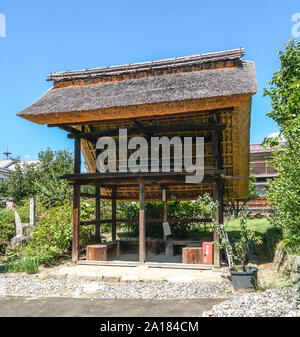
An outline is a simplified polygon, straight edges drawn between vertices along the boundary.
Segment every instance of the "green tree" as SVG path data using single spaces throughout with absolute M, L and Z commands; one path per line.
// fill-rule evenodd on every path
M 45 151 L 41 151 L 38 155 L 38 159 L 40 162 L 35 171 L 36 177 L 35 186 L 37 195 L 38 195 L 43 203 L 49 206 L 53 206 L 58 203 L 61 204 L 66 200 L 71 200 L 72 194 L 72 190 L 68 183 L 65 179 L 58 179 L 59 176 L 69 173 L 73 172 L 74 163 L 73 154 L 66 150 L 58 151 L 53 151 L 49 148 Z
M 22 203 L 27 199 L 33 197 L 38 197 L 44 205 L 52 207 L 58 203 L 61 204 L 66 200 L 70 200 L 72 195 L 72 191 L 66 180 L 58 179 L 59 176 L 73 171 L 73 165 L 74 161 L 72 153 L 66 150 L 60 151 L 54 151 L 49 148 L 45 151 L 41 151 L 38 155 L 39 164 L 35 165 L 30 165 L 22 164 L 19 159 L 15 160 L 15 169 L 7 180 L 0 182 L 0 197 L 10 197 L 17 205 Z
M 278 227 L 282 230 L 283 236 L 282 248 L 291 253 L 300 253 L 300 167 L 299 163 L 300 153 L 300 42 L 292 40 L 285 45 L 285 50 L 278 53 L 281 66 L 278 72 L 274 73 L 272 80 L 269 82 L 270 88 L 264 90 L 264 95 L 270 97 L 271 101 L 272 109 L 267 115 L 277 123 L 280 129 L 279 137 L 264 140 L 263 146 L 268 146 L 272 149 L 273 155 L 269 165 L 277 170 L 279 176 L 274 179 L 269 181 L 269 188 L 266 194 L 275 210 L 275 212 L 272 224 Z M 284 144 L 280 146 L 280 140 L 284 140 Z
M 18 158 L 14 160 L 15 169 L 8 178 L 0 183 L 0 193 L 1 197 L 9 197 L 17 204 L 21 203 L 21 201 L 27 198 L 34 197 L 37 192 L 36 187 L 34 183 L 36 180 L 37 176 L 33 165 L 29 165 L 25 164 L 23 166 Z

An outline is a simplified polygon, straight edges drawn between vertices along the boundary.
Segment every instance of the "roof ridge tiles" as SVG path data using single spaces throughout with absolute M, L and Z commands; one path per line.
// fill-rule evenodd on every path
M 106 75 L 125 74 L 134 71 L 143 71 L 155 69 L 159 69 L 191 65 L 208 62 L 213 62 L 227 60 L 239 59 L 244 56 L 245 53 L 243 47 L 238 49 L 234 49 L 216 52 L 192 55 L 187 56 L 155 60 L 144 62 L 132 63 L 121 65 L 108 66 L 78 70 L 55 72 L 49 75 L 47 79 L 49 81 L 62 81 L 95 77 Z

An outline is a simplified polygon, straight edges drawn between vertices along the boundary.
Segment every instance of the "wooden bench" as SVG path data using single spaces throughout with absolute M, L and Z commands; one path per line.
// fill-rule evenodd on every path
M 137 240 L 119 240 L 120 246 L 120 251 L 126 253 L 138 253 L 139 251 L 139 241 Z M 157 254 L 158 252 L 158 240 L 152 239 L 154 240 L 146 240 L 146 246 L 147 252 L 154 253 L 152 254 Z
M 86 253 L 86 260 L 89 261 L 107 261 L 108 255 L 113 256 L 119 256 L 119 242 L 107 242 L 109 243 L 104 243 L 91 245 L 87 246 Z
M 175 246 L 179 246 L 188 247 L 186 246 L 193 247 L 191 246 L 198 247 L 202 247 L 202 242 L 204 241 L 188 240 L 174 240 L 173 239 L 166 241 L 166 247 L 165 254 L 168 256 L 174 256 L 174 248 Z

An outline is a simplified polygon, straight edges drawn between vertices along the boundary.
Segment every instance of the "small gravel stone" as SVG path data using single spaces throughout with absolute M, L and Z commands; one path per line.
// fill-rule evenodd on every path
M 77 297 L 79 293 L 82 297 L 105 298 L 140 299 L 148 299 L 199 298 L 228 298 L 233 296 L 233 289 L 230 283 L 225 282 L 221 283 L 211 282 L 207 283 L 199 282 L 177 283 L 165 282 L 123 282 L 113 283 L 98 281 L 100 282 L 91 282 L 69 279 L 41 279 L 36 277 L 36 275 L 16 274 L 2 274 L 0 281 L 0 296 L 29 296 L 37 297 L 46 296 L 58 296 Z
M 251 293 L 231 299 L 214 306 L 211 311 L 204 312 L 201 317 L 296 317 L 300 317 L 300 311 L 299 290 L 295 287 L 285 287 L 283 288 L 278 288 L 266 290 L 265 292 L 255 293 Z

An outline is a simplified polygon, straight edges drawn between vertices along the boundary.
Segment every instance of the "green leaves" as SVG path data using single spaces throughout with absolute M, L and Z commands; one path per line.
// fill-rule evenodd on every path
M 215 211 L 218 203 L 213 201 L 213 200 L 209 194 L 205 194 L 204 196 L 200 196 L 196 201 L 168 201 L 168 218 L 210 218 L 215 218 Z M 189 230 L 199 231 L 204 228 L 201 224 L 185 223 L 178 223 L 170 223 L 170 225 L 172 234 L 179 237 Z M 120 218 L 138 219 L 139 215 L 139 208 L 137 203 L 124 203 L 120 205 L 119 214 Z M 163 207 L 162 202 L 146 202 L 146 217 L 150 219 L 162 219 L 163 215 Z M 162 226 L 156 223 L 147 223 L 146 230 L 146 235 L 149 237 L 163 237 L 163 230 Z M 127 223 L 122 226 L 130 231 L 133 236 L 138 236 L 138 223 Z
M 33 197 L 39 197 L 41 201 L 45 206 L 49 207 L 61 204 L 66 200 L 71 200 L 72 194 L 71 188 L 66 180 L 58 179 L 59 176 L 73 171 L 73 157 L 72 153 L 66 150 L 60 151 L 52 151 L 49 147 L 46 151 L 42 151 L 38 154 L 39 164 L 37 165 L 26 165 L 20 163 L 19 159 L 16 160 L 16 164 L 15 171 L 10 175 L 8 179 L 0 183 L 0 196 L 5 197 L 9 197 L 13 199 L 14 203 L 18 204 L 22 204 L 24 200 Z
M 279 52 L 281 67 L 274 75 L 270 83 L 271 87 L 264 90 L 264 95 L 271 98 L 272 109 L 267 115 L 275 121 L 280 128 L 280 137 L 286 142 L 278 147 L 280 138 L 266 139 L 262 145 L 271 147 L 273 155 L 270 166 L 276 169 L 278 173 L 278 177 L 269 181 L 269 187 L 267 195 L 275 211 L 274 217 L 272 221 L 272 225 L 276 226 L 282 230 L 284 239 L 280 247 L 291 254 L 300 254 L 300 163 L 299 165 L 300 157 L 300 42 L 292 40 L 286 44 L 284 52 Z

